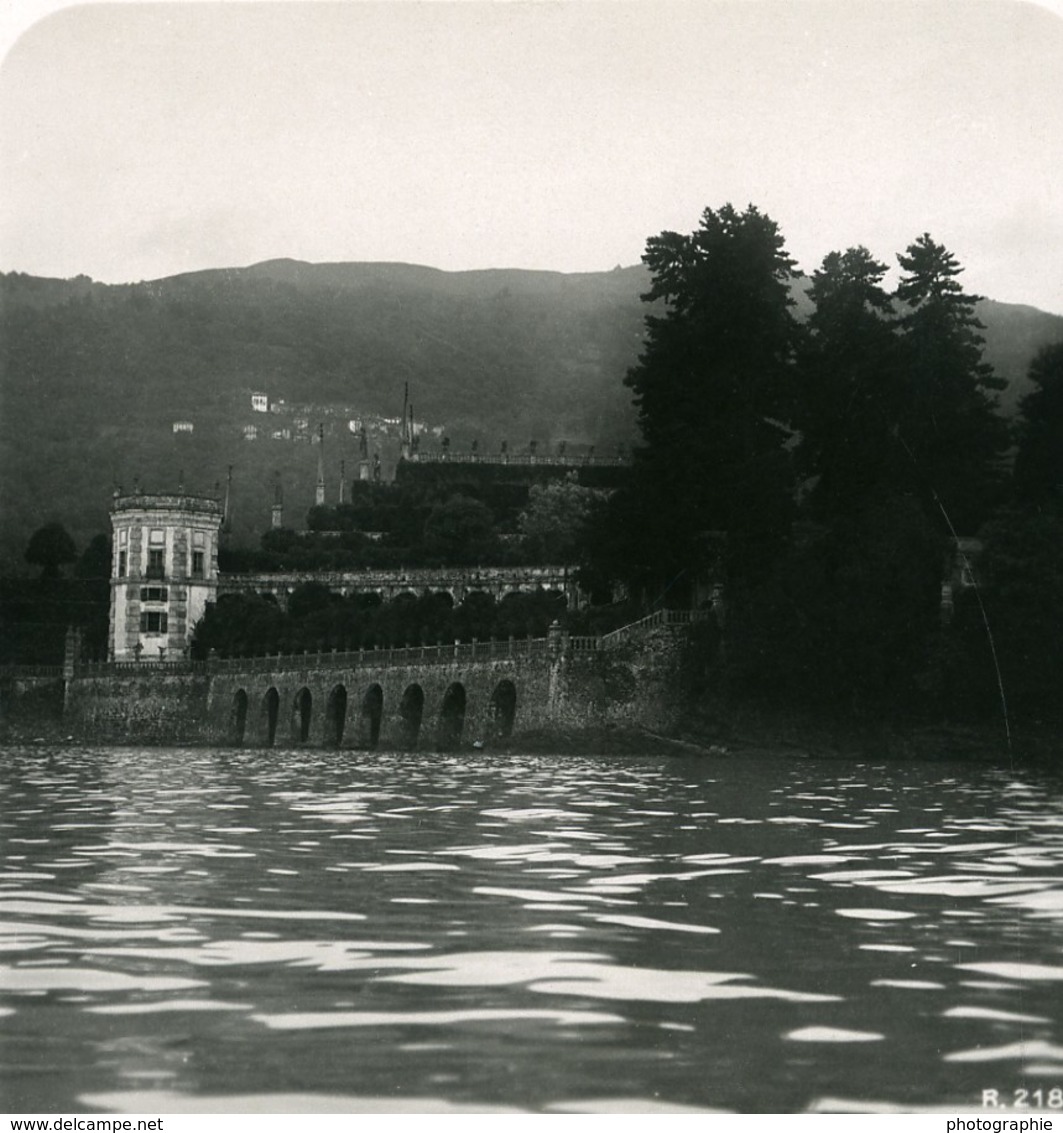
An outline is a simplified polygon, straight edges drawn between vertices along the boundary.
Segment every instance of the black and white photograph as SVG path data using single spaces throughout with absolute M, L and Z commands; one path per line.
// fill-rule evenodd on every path
M 712 1121 L 881 1114 L 943 1133 L 1046 1133 L 1063 1123 L 1063 3 L 981 0 L 11 0 L 0 17 L 0 1098 L 5 1130 L 218 1133 L 252 1115 L 274 1133 L 295 1119 L 340 1133 L 336 1115 L 710 1117 Z

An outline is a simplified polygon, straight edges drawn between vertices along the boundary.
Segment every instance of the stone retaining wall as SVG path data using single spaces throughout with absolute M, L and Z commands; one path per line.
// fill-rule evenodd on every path
M 73 733 L 82 738 L 121 742 L 198 742 L 211 738 L 207 726 L 210 678 L 199 675 L 182 675 L 147 672 L 139 674 L 76 678 L 68 682 L 65 720 Z
M 67 682 L 66 724 L 79 737 L 109 741 L 190 742 L 286 747 L 291 746 L 433 750 L 478 743 L 489 746 L 525 732 L 566 731 L 613 726 L 667 730 L 678 714 L 683 635 L 667 627 L 650 631 L 618 648 L 587 653 L 543 652 L 531 655 L 390 665 L 378 670 L 370 664 L 303 666 L 294 658 L 278 658 L 272 667 L 229 668 L 213 673 L 149 671 L 75 677 Z

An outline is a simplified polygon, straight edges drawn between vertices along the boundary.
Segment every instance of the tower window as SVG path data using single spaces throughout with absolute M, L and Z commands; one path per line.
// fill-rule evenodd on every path
M 119 577 L 125 577 L 127 573 L 127 551 L 123 550 L 119 552 L 118 559 L 118 573 Z
M 194 550 L 192 553 L 192 564 L 191 573 L 193 578 L 204 578 L 204 564 L 205 558 L 203 550 Z
M 166 587 L 142 587 L 140 591 L 140 598 L 142 602 L 163 602 L 167 601 L 168 595 L 168 591 Z
M 164 550 L 158 549 L 149 549 L 148 554 L 147 577 L 152 578 L 164 578 Z
M 146 611 L 141 613 L 140 625 L 141 633 L 148 634 L 165 634 L 168 630 L 168 617 L 166 612 L 158 611 Z

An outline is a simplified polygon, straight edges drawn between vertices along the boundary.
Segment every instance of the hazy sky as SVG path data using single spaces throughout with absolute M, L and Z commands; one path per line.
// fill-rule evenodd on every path
M 119 282 L 287 256 L 314 261 L 395 260 L 455 269 L 507 266 L 589 272 L 638 262 L 647 236 L 667 228 L 691 232 L 704 206 L 754 203 L 777 220 L 800 267 L 812 271 L 829 250 L 862 243 L 887 262 L 924 230 L 946 244 L 965 265 L 968 290 L 1063 313 L 1063 18 L 1052 5 L 988 0 L 812 0 L 476 2 L 412 2 L 85 4 L 32 20 L 59 0 L 9 0 L 1 31 L 14 41 L 0 70 L 0 269 Z

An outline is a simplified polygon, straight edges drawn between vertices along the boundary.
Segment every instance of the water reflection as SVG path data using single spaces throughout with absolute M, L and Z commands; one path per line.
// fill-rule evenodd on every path
M 0 774 L 3 857 L 0 867 L 0 1007 L 6 1039 L 0 1085 L 14 1110 L 232 1111 L 302 1109 L 516 1112 L 778 1110 L 887 1107 L 978 1106 L 989 1066 L 997 1086 L 1063 1083 L 1063 952 L 1056 922 L 1063 916 L 1063 808 L 1057 779 L 974 767 L 680 759 L 520 758 L 295 752 L 9 750 Z

